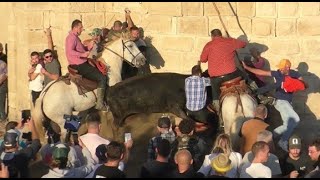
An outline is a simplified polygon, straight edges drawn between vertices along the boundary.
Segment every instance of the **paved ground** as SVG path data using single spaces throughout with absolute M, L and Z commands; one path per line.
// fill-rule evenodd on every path
M 150 138 L 155 135 L 156 131 L 156 127 L 157 119 L 162 115 L 158 113 L 150 114 L 144 114 L 134 115 L 127 118 L 125 124 L 124 128 L 121 129 L 122 133 L 117 133 L 114 138 L 111 127 L 112 117 L 111 113 L 102 113 L 103 119 L 102 129 L 101 136 L 110 139 L 124 140 L 123 132 L 131 132 L 133 137 L 134 143 L 129 160 L 126 171 L 128 177 L 137 177 L 141 166 L 146 159 L 147 153 L 147 143 Z M 314 137 L 320 137 L 320 120 L 317 120 L 314 116 L 308 115 L 310 116 L 302 116 L 301 121 L 295 132 L 302 137 L 302 141 L 304 145 L 305 149 L 307 145 Z M 39 161 L 35 161 L 30 167 L 32 177 L 40 177 L 48 171 Z M 272 127 L 277 127 L 281 123 L 281 119 L 279 117 L 279 113 L 272 108 L 270 110 L 270 116 L 273 118 L 269 118 L 267 122 L 271 123 Z M 79 131 L 80 134 L 85 131 L 82 127 Z M 170 119 L 173 121 L 175 116 L 170 114 L 172 118 Z M 283 152 L 278 151 L 280 156 Z

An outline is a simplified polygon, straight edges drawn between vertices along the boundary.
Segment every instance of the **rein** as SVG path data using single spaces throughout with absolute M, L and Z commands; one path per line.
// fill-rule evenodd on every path
M 130 66 L 135 67 L 136 67 L 133 63 L 128 60 L 124 58 L 124 52 L 126 48 L 133 57 L 133 61 L 138 55 L 142 52 L 140 52 L 135 56 L 125 44 L 131 40 L 124 42 L 122 39 L 123 49 L 123 54 L 122 56 L 116 52 L 109 48 L 105 46 L 104 48 L 108 50 L 116 55 L 120 57 L 130 65 Z

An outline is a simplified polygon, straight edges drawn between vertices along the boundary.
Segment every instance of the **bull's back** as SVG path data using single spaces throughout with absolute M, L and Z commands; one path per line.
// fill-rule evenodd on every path
M 145 110 L 149 112 L 156 111 L 159 109 L 166 108 L 172 104 L 184 105 L 185 101 L 185 97 L 184 84 L 185 79 L 188 75 L 179 74 L 175 73 L 154 73 L 146 75 L 130 78 L 115 85 L 110 88 L 108 96 L 108 103 L 113 104 L 122 105 L 123 107 L 127 107 L 129 111 L 134 109 L 136 111 L 141 109 Z

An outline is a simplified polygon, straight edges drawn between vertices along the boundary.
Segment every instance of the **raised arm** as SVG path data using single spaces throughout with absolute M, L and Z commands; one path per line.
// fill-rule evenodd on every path
M 45 33 L 48 41 L 48 49 L 52 50 L 53 52 L 54 48 L 52 36 L 51 25 L 50 27 L 46 29 Z
M 125 15 L 126 21 L 128 24 L 127 30 L 131 30 L 129 29 L 134 26 L 134 24 L 130 15 L 131 11 L 130 10 L 126 8 L 125 11 Z
M 255 68 L 254 68 L 247 66 L 242 60 L 242 62 L 244 69 L 245 69 L 257 75 L 264 76 L 271 76 L 271 71 L 267 71 Z

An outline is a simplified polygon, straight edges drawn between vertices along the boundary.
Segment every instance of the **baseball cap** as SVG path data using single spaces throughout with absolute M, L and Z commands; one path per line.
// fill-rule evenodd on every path
M 99 161 L 104 162 L 106 162 L 107 158 L 106 155 L 107 149 L 107 145 L 105 144 L 100 144 L 96 149 L 95 155 L 98 157 Z
M 60 143 L 60 144 L 55 145 L 53 149 L 52 155 L 53 159 L 55 159 L 68 158 L 69 148 L 64 144 Z
M 282 69 L 286 67 L 291 67 L 291 62 L 287 59 L 284 59 L 280 60 L 280 63 L 276 66 L 280 69 Z
M 16 147 L 17 143 L 18 141 L 19 143 L 19 135 L 16 130 L 12 129 L 8 130 L 4 136 L 4 146 L 8 147 L 13 146 L 11 147 Z
M 298 148 L 296 149 L 301 149 L 301 138 L 299 136 L 295 135 L 294 135 L 290 137 L 289 142 L 289 149 Z
M 101 35 L 102 31 L 100 28 L 94 28 L 92 32 L 88 34 L 91 36 L 96 36 Z
M 167 117 L 160 117 L 158 120 L 158 127 L 163 128 L 170 128 L 171 122 L 169 118 Z

